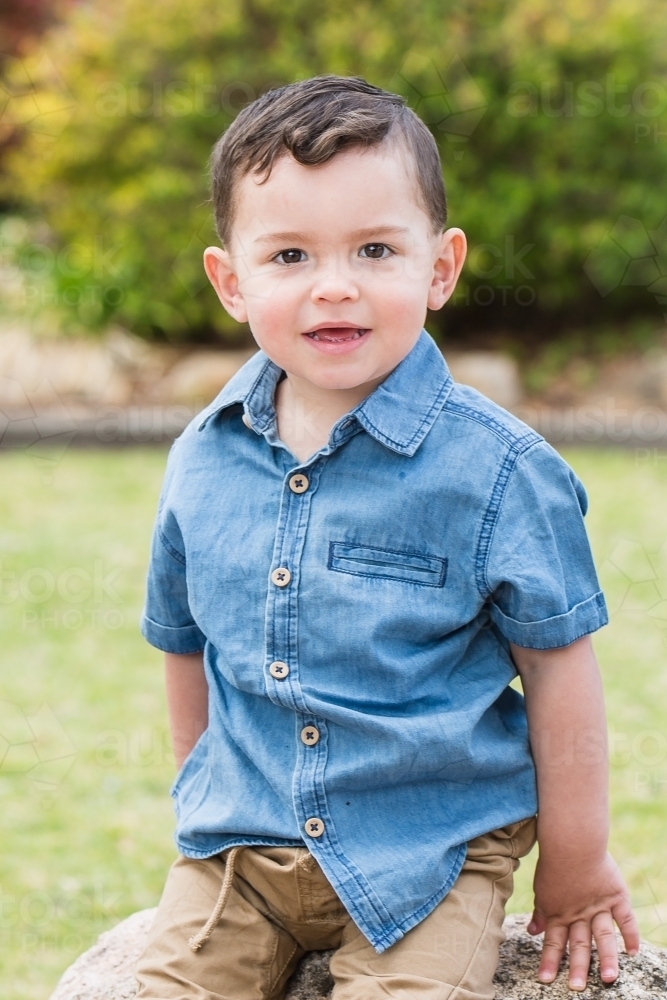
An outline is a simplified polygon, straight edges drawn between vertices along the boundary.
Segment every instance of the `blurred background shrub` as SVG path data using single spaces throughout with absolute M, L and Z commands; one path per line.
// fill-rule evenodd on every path
M 592 338 L 620 323 L 640 338 L 660 323 L 667 295 L 667 157 L 667 21 L 661 0 L 566 0 L 557 7 L 545 0 L 361 0 L 352 7 L 341 0 L 229 0 L 116 0 L 91 0 L 55 8 L 42 3 L 42 27 L 57 13 L 60 24 L 14 48 L 20 53 L 4 60 L 1 183 L 5 285 L 50 323 L 94 330 L 119 321 L 141 336 L 159 341 L 242 342 L 249 336 L 224 314 L 202 274 L 201 251 L 213 238 L 208 201 L 207 160 L 213 143 L 243 105 L 271 87 L 318 73 L 356 74 L 403 94 L 432 129 L 441 150 L 452 225 L 460 225 L 470 237 L 470 258 L 453 302 L 428 327 L 452 341 L 534 345 L 570 337 L 573 327 Z

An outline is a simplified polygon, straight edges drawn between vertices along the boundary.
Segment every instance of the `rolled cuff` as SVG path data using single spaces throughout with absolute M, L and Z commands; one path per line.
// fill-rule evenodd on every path
M 490 615 L 492 620 L 506 638 L 517 645 L 537 649 L 549 649 L 568 645 L 585 635 L 595 631 L 608 623 L 608 615 L 603 593 L 599 591 L 564 614 L 533 622 L 520 622 L 504 614 L 496 604 L 490 604 Z
M 141 631 L 145 639 L 153 646 L 165 652 L 177 654 L 184 654 L 200 652 L 205 648 L 206 638 L 196 624 L 178 627 L 172 627 L 161 625 L 144 615 L 141 620 Z

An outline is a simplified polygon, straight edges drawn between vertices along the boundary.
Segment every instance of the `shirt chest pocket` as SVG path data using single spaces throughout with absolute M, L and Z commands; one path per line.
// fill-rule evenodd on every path
M 331 541 L 329 547 L 328 568 L 334 571 L 363 577 L 380 578 L 433 587 L 443 587 L 446 579 L 448 559 L 437 556 L 413 552 Z

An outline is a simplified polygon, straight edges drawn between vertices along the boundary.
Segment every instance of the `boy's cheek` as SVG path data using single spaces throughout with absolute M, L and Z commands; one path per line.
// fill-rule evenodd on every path
M 250 328 L 258 344 L 272 359 L 279 363 L 278 357 L 283 351 L 293 350 L 300 337 L 298 318 L 298 313 L 291 304 L 284 302 L 275 296 L 266 298 L 256 298 L 248 310 Z
M 427 297 L 421 286 L 414 282 L 408 282 L 404 285 L 396 282 L 382 289 L 382 294 L 374 298 L 374 316 L 377 322 L 381 323 L 386 330 L 395 330 L 398 337 L 404 331 L 412 329 L 416 320 L 421 326 L 425 315 Z

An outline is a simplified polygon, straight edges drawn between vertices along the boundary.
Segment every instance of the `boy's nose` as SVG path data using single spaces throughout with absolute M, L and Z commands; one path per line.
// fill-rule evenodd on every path
M 331 267 L 318 273 L 311 291 L 311 298 L 313 302 L 338 302 L 346 300 L 355 301 L 359 300 L 359 288 L 350 273 L 339 267 Z

